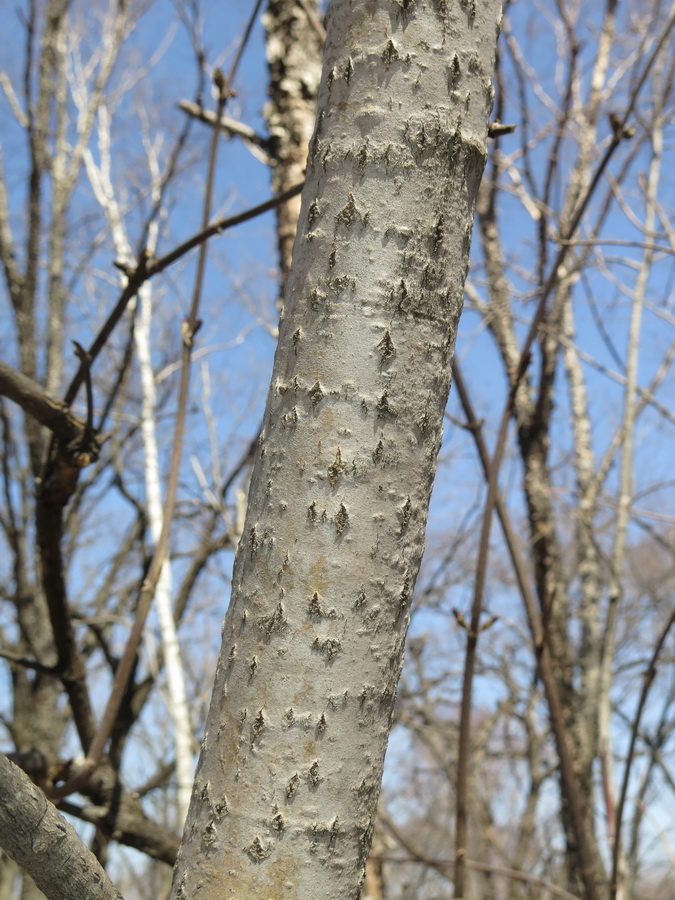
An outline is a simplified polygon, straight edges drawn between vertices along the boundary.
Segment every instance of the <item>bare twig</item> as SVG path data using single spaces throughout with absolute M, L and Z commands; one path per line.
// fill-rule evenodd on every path
M 557 242 L 563 244 L 568 244 L 574 247 L 581 246 L 589 247 L 598 246 L 614 246 L 630 248 L 650 250 L 656 253 L 663 253 L 667 255 L 675 254 L 675 247 L 661 243 L 647 242 L 631 240 L 597 238 L 593 239 L 566 239 L 558 238 Z
M 137 268 L 129 271 L 125 265 L 129 280 L 119 299 L 87 351 L 93 363 L 105 345 L 129 304 L 145 281 L 161 273 L 188 253 L 210 239 L 210 238 L 271 210 L 302 191 L 304 181 L 276 197 L 229 217 L 223 217 L 215 221 L 159 259 L 150 261 L 143 254 Z M 72 381 L 63 400 L 66 405 L 72 404 L 84 379 L 84 369 L 81 364 Z
M 671 629 L 675 624 L 675 610 L 673 610 L 658 638 L 651 657 L 643 676 L 643 684 L 631 730 L 631 734 L 619 799 L 616 811 L 615 837 L 612 855 L 612 870 L 610 884 L 610 900 L 616 900 L 619 884 L 619 866 L 621 855 L 621 836 L 623 813 L 627 796 L 631 770 L 635 755 L 635 748 L 639 732 L 641 719 L 646 703 L 649 692 L 656 676 L 658 659 Z
M 321 43 L 324 44 L 326 37 L 326 31 L 316 11 L 308 1 L 309 0 L 298 0 L 299 4 L 305 12 L 312 27 L 316 33 Z
M 493 138 L 493 139 L 504 135 L 513 133 L 517 129 L 517 124 L 503 123 L 498 121 L 494 121 L 488 124 L 488 137 Z
M 258 159 L 265 164 L 269 164 L 268 150 L 269 146 L 269 139 L 258 134 L 249 126 L 237 120 L 227 116 L 222 116 L 219 121 L 215 113 L 192 101 L 182 100 L 178 105 L 181 110 L 190 116 L 212 127 L 217 126 L 229 137 L 240 137 Z

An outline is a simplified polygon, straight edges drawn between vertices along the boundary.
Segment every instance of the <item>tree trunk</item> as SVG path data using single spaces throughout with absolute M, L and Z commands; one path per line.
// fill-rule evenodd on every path
M 266 38 L 266 51 L 269 73 L 269 101 L 264 110 L 270 136 L 269 147 L 273 190 L 277 196 L 302 181 L 305 176 L 309 142 L 311 138 L 316 114 L 316 102 L 321 73 L 323 43 L 317 0 L 270 0 L 264 19 Z M 280 306 L 290 269 L 301 199 L 297 196 L 277 207 L 277 239 L 279 259 Z
M 412 595 L 424 545 L 424 532 L 450 379 L 450 368 L 467 267 L 475 198 L 486 157 L 485 147 L 500 4 L 494 0 L 486 4 L 402 3 L 337 0 L 331 5 L 317 123 L 263 431 L 253 476 L 246 525 L 236 558 L 231 601 L 196 781 L 171 897 L 178 900 L 292 896 L 296 900 L 358 896 L 370 843 Z

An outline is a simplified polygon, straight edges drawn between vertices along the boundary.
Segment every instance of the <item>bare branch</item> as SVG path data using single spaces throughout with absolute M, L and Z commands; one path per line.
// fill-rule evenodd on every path
M 562 900 L 579 900 L 579 897 L 536 876 L 507 867 L 495 865 L 467 859 L 464 863 L 468 869 L 502 875 L 510 879 L 536 885 Z M 409 854 L 408 858 L 372 855 L 370 859 L 377 859 L 383 862 L 402 864 L 408 862 L 418 862 L 433 868 L 443 875 L 452 868 L 452 863 L 446 860 L 431 858 L 416 851 L 409 840 L 401 832 L 387 816 L 383 820 L 386 827 Z
M 194 102 L 187 100 L 181 100 L 178 105 L 180 109 L 192 117 L 213 127 L 217 125 L 228 137 L 240 137 L 255 157 L 265 164 L 269 164 L 270 160 L 268 153 L 269 145 L 269 140 L 258 134 L 249 126 L 237 120 L 227 116 L 222 116 L 219 121 L 214 112 Z
M 326 31 L 316 10 L 307 0 L 298 0 L 299 4 L 305 12 L 311 25 L 320 41 L 322 45 L 326 38 Z
M 94 341 L 87 351 L 92 363 L 104 347 L 127 307 L 144 281 L 162 272 L 178 260 L 210 238 L 273 209 L 290 198 L 300 193 L 304 185 L 302 182 L 280 195 L 237 214 L 219 219 L 159 259 L 151 262 L 143 255 L 136 269 L 128 273 L 129 282 L 103 325 Z M 81 364 L 65 394 L 65 403 L 72 403 L 84 379 L 84 368 Z M 125 272 L 128 267 L 121 265 Z
M 139 801 L 134 797 L 124 796 L 121 802 L 112 806 L 92 804 L 79 805 L 66 801 L 60 803 L 58 807 L 68 814 L 100 827 L 105 835 L 112 836 L 121 844 L 134 848 L 154 859 L 160 860 L 170 866 L 174 864 L 180 842 L 180 837 L 152 820 L 144 814 Z
M 0 657 L 16 665 L 48 675 L 58 675 L 57 670 L 52 666 L 48 666 L 41 663 L 36 660 L 29 658 L 5 649 L 0 649 Z
M 49 900 L 121 900 L 121 896 L 98 861 L 82 842 L 75 831 L 22 770 L 4 755 L 0 753 L 0 843 L 5 851 L 32 877 L 38 887 Z
M 656 675 L 658 660 L 671 628 L 675 625 L 675 611 L 674 609 L 658 637 L 651 657 L 643 675 L 643 684 L 631 731 L 630 741 L 616 814 L 616 825 L 615 840 L 612 857 L 612 871 L 610 885 L 610 900 L 615 900 L 619 887 L 619 869 L 621 858 L 621 831 L 624 809 L 627 796 L 631 769 L 635 754 L 635 748 L 639 732 L 640 724 L 646 701 Z
M 39 384 L 0 360 L 0 393 L 12 400 L 43 425 L 51 430 L 59 441 L 73 446 L 80 442 L 84 448 L 86 425 L 71 413 L 66 405 L 53 399 Z M 97 445 L 92 436 L 93 445 L 88 448 L 90 452 Z M 92 454 L 90 461 L 94 460 L 96 455 Z

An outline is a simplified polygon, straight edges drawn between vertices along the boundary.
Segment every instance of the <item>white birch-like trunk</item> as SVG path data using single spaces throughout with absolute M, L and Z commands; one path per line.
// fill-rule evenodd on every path
M 174 728 L 173 732 L 176 754 L 176 813 L 178 826 L 183 827 L 188 810 L 194 773 L 193 756 L 193 736 L 186 693 L 183 667 L 172 603 L 172 569 L 170 560 L 166 558 L 162 566 L 155 593 L 155 603 L 164 655 L 168 692 L 167 705 Z M 142 430 L 144 453 L 144 468 L 148 517 L 153 544 L 157 545 L 163 524 L 163 506 L 161 492 L 160 471 L 156 429 L 156 397 L 154 372 L 152 367 L 150 334 L 152 314 L 152 294 L 148 282 L 139 291 L 140 306 L 134 334 L 139 363 L 142 391 Z
M 178 827 L 182 826 L 186 817 L 191 794 L 194 770 L 194 741 L 186 694 L 184 673 L 172 604 L 172 567 L 168 556 L 162 565 L 154 596 L 164 657 L 168 691 L 167 706 L 172 721 L 176 756 L 176 815 Z M 156 399 L 155 380 L 151 356 L 152 284 L 146 281 L 138 292 L 139 310 L 134 336 L 139 365 L 142 399 L 141 426 L 144 454 L 144 471 L 148 520 L 152 541 L 156 546 L 163 526 L 163 508 L 156 424 Z M 85 150 L 84 161 L 92 189 L 108 220 L 118 259 L 131 266 L 134 260 L 119 204 L 115 198 L 111 175 L 110 138 L 110 118 L 106 105 L 100 107 L 98 136 L 101 165 L 97 167 L 91 153 Z M 153 177 L 153 199 L 157 200 L 161 177 L 152 148 L 148 147 L 148 161 Z M 153 252 L 156 246 L 159 230 L 157 221 L 152 221 L 149 230 L 146 250 Z
M 467 267 L 475 198 L 486 157 L 485 147 L 500 4 L 495 0 L 447 4 L 444 0 L 334 0 L 331 7 L 317 122 L 260 449 L 253 474 L 246 525 L 238 551 L 211 707 L 172 895 L 175 900 L 270 898 L 314 900 L 358 897 L 370 843 L 413 589 L 423 551 L 425 526 L 450 379 L 450 368 Z

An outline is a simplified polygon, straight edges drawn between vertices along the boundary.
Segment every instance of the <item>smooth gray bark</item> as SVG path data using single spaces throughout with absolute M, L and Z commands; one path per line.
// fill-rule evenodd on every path
M 450 369 L 468 262 L 475 197 L 483 169 L 500 7 L 498 2 L 335 0 L 330 7 L 319 109 L 273 376 L 251 488 L 248 517 L 235 564 L 231 604 L 223 628 L 223 643 L 191 806 L 174 879 L 173 900 L 203 900 L 256 897 L 313 900 L 357 897 L 369 849 L 412 595 L 424 547 L 424 532 L 450 379 Z

